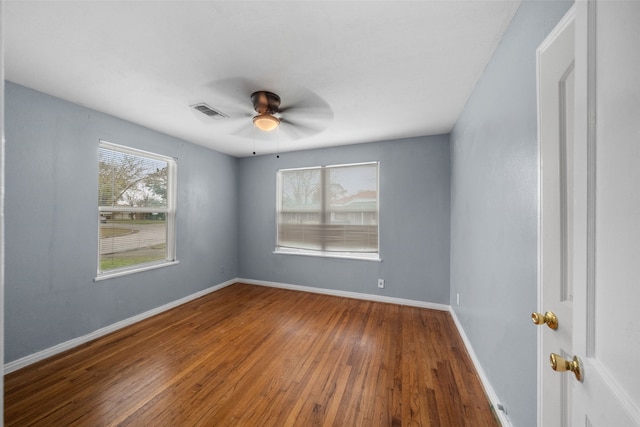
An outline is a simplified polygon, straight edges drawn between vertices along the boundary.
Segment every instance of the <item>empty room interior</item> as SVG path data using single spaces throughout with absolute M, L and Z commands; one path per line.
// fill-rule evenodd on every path
M 538 330 L 529 318 L 538 308 L 539 161 L 536 51 L 573 5 L 573 1 L 419 1 L 415 2 L 23 1 L 3 1 L 4 99 L 4 425 L 135 425 L 536 426 L 538 421 Z

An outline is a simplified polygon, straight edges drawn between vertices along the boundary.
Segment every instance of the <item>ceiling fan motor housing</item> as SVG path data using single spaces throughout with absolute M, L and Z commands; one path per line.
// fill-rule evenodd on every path
M 274 114 L 278 113 L 281 101 L 279 96 L 271 92 L 265 91 L 255 91 L 251 96 L 251 100 L 253 104 L 255 111 L 259 114 Z

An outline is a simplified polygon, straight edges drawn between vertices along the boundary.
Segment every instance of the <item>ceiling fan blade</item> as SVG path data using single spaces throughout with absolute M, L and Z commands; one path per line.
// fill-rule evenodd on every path
M 308 125 L 310 124 L 304 124 L 299 121 L 291 120 L 287 118 L 281 118 L 281 132 L 290 139 L 293 140 L 310 137 L 321 132 L 325 130 L 327 126 L 320 124 Z
M 291 108 L 281 114 L 281 118 L 284 118 L 297 125 L 306 125 L 314 127 L 326 127 L 333 121 L 333 114 L 330 110 L 312 109 L 305 109 Z
M 229 133 L 231 135 L 244 138 L 259 141 L 272 140 L 276 141 L 278 137 L 277 133 L 279 132 L 276 130 L 267 132 L 257 129 L 254 125 L 250 119 L 241 126 L 234 131 Z
M 279 112 L 288 114 L 294 111 L 303 111 L 307 113 L 313 113 L 333 117 L 333 113 L 328 103 L 321 97 L 312 91 L 305 88 L 299 87 L 282 99 L 282 105 Z
M 306 107 L 311 104 L 303 102 L 287 107 L 281 114 L 280 120 L 290 126 L 287 126 L 289 132 L 297 135 L 296 139 L 307 137 L 314 135 L 321 132 L 329 126 L 333 119 L 333 114 L 328 105 L 325 108 L 316 103 L 314 107 Z
M 248 139 L 253 139 L 256 132 L 255 132 L 253 124 L 250 122 L 242 124 L 238 129 L 233 132 L 230 132 L 230 136 L 231 135 Z
M 333 112 L 329 106 L 311 105 L 311 103 L 300 102 L 295 104 L 288 104 L 284 107 L 279 109 L 279 113 L 288 115 L 293 113 L 298 114 L 303 114 L 312 116 L 325 117 L 333 117 Z
M 233 77 L 210 82 L 206 85 L 209 103 L 212 107 L 218 109 L 225 114 L 231 117 L 252 117 L 257 114 L 253 108 L 250 95 L 256 91 L 262 89 L 260 85 L 250 79 L 243 77 Z
M 225 123 L 220 123 L 217 129 L 229 135 L 235 135 L 241 132 L 247 125 L 247 118 L 238 118 L 236 119 L 224 119 Z

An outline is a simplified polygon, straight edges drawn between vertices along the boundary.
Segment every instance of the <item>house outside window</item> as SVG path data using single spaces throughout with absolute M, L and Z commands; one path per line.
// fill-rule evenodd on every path
M 280 170 L 277 174 L 278 187 L 277 196 L 277 232 L 276 253 L 343 257 L 379 260 L 378 186 L 379 162 L 324 166 L 318 167 Z
M 149 269 L 176 263 L 175 250 L 175 217 L 176 159 L 101 141 L 98 150 L 98 216 L 99 238 L 97 280 Z

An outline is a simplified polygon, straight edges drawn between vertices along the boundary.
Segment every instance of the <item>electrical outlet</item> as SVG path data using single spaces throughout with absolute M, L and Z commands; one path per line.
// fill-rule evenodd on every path
M 224 266 L 221 266 L 219 269 L 219 273 L 222 274 L 226 273 L 225 272 L 225 270 Z
M 385 283 L 384 279 L 378 279 L 378 288 L 383 288 L 385 287 Z
M 456 303 L 459 307 L 460 303 L 460 296 L 458 292 L 456 295 Z

